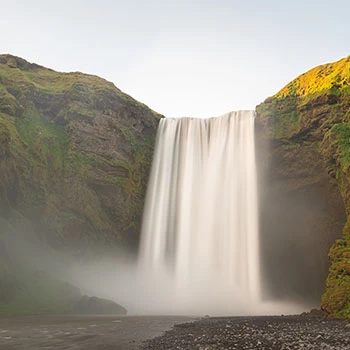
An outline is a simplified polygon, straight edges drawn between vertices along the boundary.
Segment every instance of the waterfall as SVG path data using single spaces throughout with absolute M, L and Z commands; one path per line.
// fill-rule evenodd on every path
M 193 312 L 234 313 L 249 313 L 259 303 L 261 291 L 260 282 L 257 183 L 254 135 L 254 111 L 239 111 L 229 113 L 221 117 L 205 119 L 185 118 L 171 119 L 166 117 L 160 121 L 157 137 L 155 151 L 145 204 L 139 256 L 140 266 L 156 280 L 158 278 L 165 282 L 159 284 L 159 292 L 164 292 L 164 283 L 172 286 L 166 290 L 170 295 L 168 301 L 170 306 Z

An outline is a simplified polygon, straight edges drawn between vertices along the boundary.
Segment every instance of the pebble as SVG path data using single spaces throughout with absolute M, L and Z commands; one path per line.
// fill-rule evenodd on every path
M 188 350 L 256 350 L 262 349 L 277 350 L 293 350 L 297 349 L 314 350 L 350 350 L 350 323 L 340 320 L 326 320 L 310 316 L 302 316 L 264 317 L 206 318 L 183 326 L 178 325 L 161 336 L 144 342 L 141 346 L 140 350 L 171 350 L 175 349 Z

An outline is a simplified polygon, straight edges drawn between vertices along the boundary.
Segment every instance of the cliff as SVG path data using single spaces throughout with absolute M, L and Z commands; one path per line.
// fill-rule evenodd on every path
M 333 243 L 329 253 L 330 267 L 326 283 L 326 289 L 322 297 L 321 307 L 331 317 L 350 317 L 350 155 L 350 56 L 339 61 L 317 67 L 298 77 L 273 96 L 268 98 L 256 108 L 257 114 L 257 124 L 261 144 L 268 140 L 267 191 L 264 191 L 265 200 L 271 200 L 270 209 L 263 210 L 267 220 L 280 211 L 284 223 L 271 228 L 271 224 L 262 222 L 266 231 L 289 231 L 292 242 L 295 236 L 301 238 L 311 254 L 318 254 L 319 265 L 313 268 L 325 269 L 321 266 L 323 253 Z M 307 262 L 296 262 L 291 259 L 290 263 L 295 265 L 301 272 L 304 268 L 306 285 L 314 277 L 308 274 Z M 307 242 L 313 237 L 320 243 L 319 247 Z
M 8 241 L 25 240 L 35 244 L 39 243 L 66 252 L 75 257 L 98 255 L 110 249 L 113 253 L 115 247 L 126 246 L 136 249 L 137 245 L 145 192 L 158 122 L 161 116 L 116 88 L 112 83 L 96 76 L 79 73 L 60 73 L 28 62 L 23 59 L 9 55 L 0 55 L 0 314 L 36 313 L 41 312 L 61 312 L 70 308 L 70 301 L 58 294 L 64 284 L 50 277 L 37 278 L 37 272 L 22 265 L 9 252 Z
M 133 244 L 137 242 L 145 190 L 157 126 L 160 116 L 142 104 L 123 93 L 111 83 L 96 76 L 79 73 L 59 73 L 10 55 L 0 55 L 0 216 L 19 232 L 31 231 L 42 240 L 55 247 L 84 250 L 95 244 Z
M 78 73 L 59 73 L 10 55 L 0 55 L 0 313 L 13 314 L 27 304 L 27 312 L 57 312 L 70 303 L 60 299 L 55 290 L 66 287 L 57 281 L 17 265 L 6 251 L 5 237 L 18 235 L 20 239 L 42 242 L 58 250 L 69 250 L 72 255 L 81 256 L 122 245 L 137 246 L 144 196 L 158 121 L 162 117 L 122 92 L 111 83 L 95 76 Z M 322 308 L 330 316 L 350 318 L 350 56 L 337 62 L 317 67 L 295 79 L 279 92 L 257 107 L 257 122 L 260 169 L 264 169 L 261 178 L 261 227 L 264 238 L 262 243 L 265 259 L 263 272 L 272 283 L 271 293 L 280 298 L 285 292 L 312 299 L 322 296 Z M 46 292 L 43 298 L 34 282 L 38 276 L 43 282 L 39 289 Z M 66 293 L 76 295 L 70 285 Z M 326 264 L 328 252 L 331 265 Z

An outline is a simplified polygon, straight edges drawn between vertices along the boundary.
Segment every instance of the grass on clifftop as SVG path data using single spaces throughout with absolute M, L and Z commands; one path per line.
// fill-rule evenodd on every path
M 348 100 L 350 97 L 350 55 L 336 62 L 316 67 L 296 78 L 273 96 L 268 98 L 262 103 L 256 107 L 257 114 L 260 121 L 267 125 L 269 132 L 268 138 L 285 139 L 297 134 L 300 132 L 303 123 L 306 125 L 308 121 L 302 118 L 302 108 L 312 110 L 314 104 L 324 103 L 329 106 L 343 103 L 342 100 Z
M 9 55 L 0 55 L 0 112 L 1 110 L 1 103 L 2 85 L 11 87 L 11 91 L 14 95 L 19 97 L 24 95 L 28 91 L 35 89 L 39 90 L 47 94 L 56 95 L 63 94 L 68 92 L 73 95 L 88 95 L 92 98 L 99 98 L 95 96 L 103 94 L 118 95 L 120 99 L 139 107 L 146 108 L 147 106 L 124 93 L 111 82 L 97 76 L 78 72 L 62 73 L 34 64 L 30 64 L 19 58 Z
M 273 97 L 277 98 L 281 98 L 292 95 L 295 95 L 303 98 L 307 96 L 316 94 L 323 91 L 334 89 L 335 92 L 349 86 L 350 82 L 350 56 L 349 56 L 336 62 L 322 65 L 314 68 L 301 75 L 288 84 Z

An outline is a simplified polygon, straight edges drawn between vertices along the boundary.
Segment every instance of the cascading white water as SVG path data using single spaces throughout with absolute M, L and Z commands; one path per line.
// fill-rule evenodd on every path
M 258 257 L 260 253 L 257 199 L 257 180 L 255 160 L 254 129 L 254 111 L 231 112 L 221 117 L 208 119 L 162 119 L 159 126 L 152 169 L 146 198 L 138 263 L 135 265 L 134 257 L 121 250 L 115 260 L 102 261 L 96 266 L 93 262 L 87 269 L 85 264 L 73 272 L 69 279 L 75 282 L 79 280 L 81 287 L 109 299 L 114 299 L 127 308 L 129 315 L 234 315 L 271 315 L 300 313 L 318 306 L 295 299 L 284 287 L 278 294 L 270 294 L 269 276 L 265 265 L 260 275 L 260 262 L 274 257 Z M 277 242 L 285 242 L 284 251 L 289 248 L 288 242 L 282 239 Z M 272 248 L 279 249 L 275 242 Z M 280 258 L 275 263 L 283 263 Z
M 238 111 L 217 118 L 203 119 L 182 118 L 178 119 L 162 119 L 159 126 L 154 157 L 145 205 L 140 250 L 140 266 L 156 280 L 157 276 L 171 286 L 167 292 L 171 291 L 172 296 L 168 302 L 172 306 L 188 312 L 237 313 L 250 313 L 259 302 L 260 292 L 257 180 L 255 160 L 254 127 L 254 111 Z

